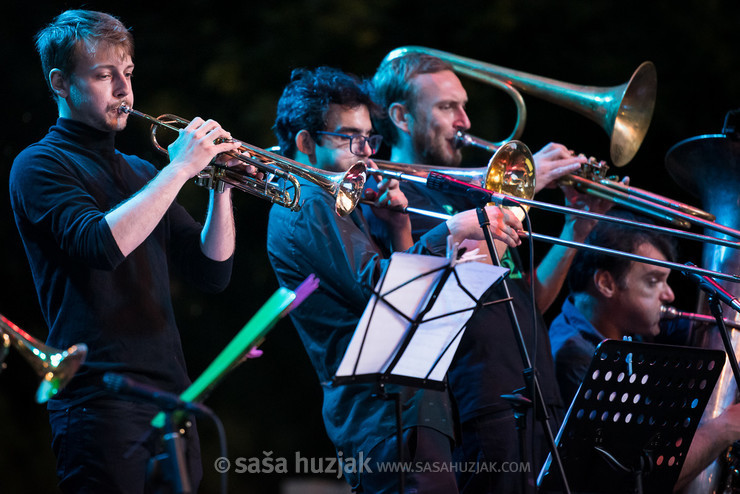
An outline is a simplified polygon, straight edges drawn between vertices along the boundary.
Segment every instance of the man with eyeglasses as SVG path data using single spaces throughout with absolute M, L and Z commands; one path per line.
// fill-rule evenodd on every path
M 378 464 L 397 461 L 395 403 L 377 396 L 378 384 L 352 384 L 337 386 L 331 382 L 377 281 L 388 262 L 387 256 L 371 238 L 367 224 L 359 208 L 343 218 L 334 213 L 335 199 L 324 189 L 299 178 L 301 185 L 302 208 L 297 213 L 274 205 L 269 216 L 267 243 L 269 259 L 281 286 L 294 289 L 311 273 L 321 279 L 318 289 L 290 314 L 324 390 L 323 414 L 326 430 L 344 464 L 350 459 L 369 466 L 370 470 L 347 469 L 344 476 L 356 492 L 398 492 L 398 471 L 378 471 Z M 343 172 L 360 160 L 367 161 L 380 143 L 372 133 L 371 112 L 376 111 L 369 94 L 369 85 L 336 69 L 321 67 L 314 70 L 296 69 L 280 99 L 274 129 L 283 155 L 300 162 L 329 172 Z M 456 491 L 455 477 L 450 471 L 453 426 L 448 394 L 443 392 L 388 384 L 387 392 L 401 394 L 404 460 L 426 466 L 405 475 L 407 488 L 426 493 L 447 493 Z M 463 212 L 424 235 L 416 244 L 412 243 L 410 222 L 406 215 L 382 208 L 377 213 L 392 230 L 390 246 L 393 250 L 432 255 L 445 255 L 448 234 L 457 242 L 469 237 L 482 239 L 475 210 Z M 514 231 L 522 225 L 512 214 L 489 206 L 487 210 L 496 238 L 514 247 L 520 243 Z M 383 180 L 378 187 L 375 206 L 406 206 L 406 200 L 397 183 Z M 440 472 L 429 471 L 434 465 L 449 468 Z

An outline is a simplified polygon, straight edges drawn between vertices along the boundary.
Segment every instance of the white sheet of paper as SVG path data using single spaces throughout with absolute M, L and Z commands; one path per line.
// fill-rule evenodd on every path
M 386 272 L 376 288 L 382 297 L 374 295 L 369 302 L 360 320 L 336 375 L 344 376 L 385 373 L 411 328 L 412 322 L 427 304 L 430 295 L 443 273 L 442 268 L 450 264 L 448 258 L 401 253 L 394 253 Z M 461 289 L 455 276 L 451 274 L 434 304 L 422 321 L 391 374 L 442 381 L 462 336 L 462 329 L 471 315 L 476 302 Z M 508 269 L 477 262 L 467 262 L 454 265 L 463 286 L 477 299 L 495 282 L 507 273 Z M 463 309 L 470 309 L 454 314 L 449 314 Z M 408 280 L 414 280 L 403 286 Z

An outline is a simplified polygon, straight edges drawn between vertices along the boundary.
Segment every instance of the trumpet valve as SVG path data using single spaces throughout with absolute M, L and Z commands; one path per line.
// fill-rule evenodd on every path
M 208 190 L 214 190 L 218 193 L 222 193 L 225 189 L 225 183 L 219 179 L 223 174 L 223 168 L 212 165 L 210 165 L 196 175 L 195 179 L 195 183 L 199 186 L 206 188 Z

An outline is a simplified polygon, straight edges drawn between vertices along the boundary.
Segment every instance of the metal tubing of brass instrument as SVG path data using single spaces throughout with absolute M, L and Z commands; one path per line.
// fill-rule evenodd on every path
M 523 237 L 546 242 L 567 247 L 591 251 L 644 263 L 668 268 L 673 270 L 691 272 L 740 284 L 740 275 L 727 274 L 687 265 L 646 257 L 593 245 L 565 240 L 559 238 L 541 234 L 519 231 L 518 234 Z M 403 213 L 413 213 L 445 220 L 449 219 L 453 216 L 408 206 L 404 207 L 394 207 L 389 209 Z M 653 226 L 619 218 L 606 216 L 601 219 L 608 219 L 613 222 L 624 223 L 641 228 Z M 382 174 L 391 178 L 401 179 L 399 172 L 389 172 L 383 171 Z M 410 176 L 416 183 L 420 177 Z M 362 202 L 372 204 L 371 200 Z M 590 214 L 601 217 L 605 215 Z M 684 234 L 687 232 L 677 231 Z
M 623 191 L 611 184 L 605 185 L 601 182 L 596 182 L 574 175 L 567 178 L 580 185 L 581 189 L 591 194 L 624 206 L 636 209 L 647 214 L 660 217 L 665 214 L 664 219 L 672 223 L 681 225 L 683 220 L 689 227 L 692 223 L 703 227 L 735 238 L 740 239 L 740 231 L 703 218 L 693 214 L 683 212 L 631 194 L 631 187 L 626 187 Z
M 566 184 L 576 186 L 580 191 L 612 202 L 622 206 L 662 220 L 683 228 L 689 228 L 694 224 L 735 238 L 740 239 L 740 231 L 713 221 L 715 217 L 709 213 L 700 209 L 645 190 L 623 184 L 616 181 L 604 178 L 597 180 L 592 180 L 576 174 L 570 174 L 560 180 Z M 489 152 L 494 152 L 501 146 L 459 130 L 456 135 L 455 142 L 457 147 L 470 146 L 485 150 Z
M 700 241 L 737 249 L 740 249 L 740 242 L 715 237 L 647 223 L 638 222 L 627 219 L 585 211 L 569 207 L 556 205 L 534 200 L 505 195 L 509 200 L 523 205 L 527 205 L 551 212 L 577 216 L 600 221 L 606 221 L 657 232 L 663 234 L 670 235 L 691 240 Z M 426 185 L 428 179 L 415 175 L 411 175 L 396 171 L 379 169 L 372 169 L 370 173 L 397 180 L 413 182 Z M 472 188 L 490 193 L 492 192 L 472 184 L 467 184 Z M 418 211 L 413 211 L 424 214 Z
M 224 154 L 255 167 L 264 174 L 284 180 L 292 185 L 293 196 L 288 192 L 287 187 L 249 176 L 244 170 L 220 165 L 209 165 L 196 176 L 196 183 L 209 189 L 223 190 L 223 182 L 238 189 L 295 211 L 300 210 L 300 184 L 296 178 L 298 176 L 326 190 L 335 198 L 335 212 L 342 217 L 352 212 L 360 199 L 366 178 L 366 167 L 363 161 L 358 161 L 345 172 L 329 172 L 306 165 L 236 139 L 230 139 L 240 145 L 237 152 L 228 152 Z M 177 132 L 183 129 L 174 124 L 187 125 L 190 121 L 171 114 L 164 114 L 156 118 L 134 109 L 124 102 L 119 107 L 119 112 L 131 114 L 145 119 L 151 123 L 151 138 L 153 145 L 161 152 L 168 155 L 167 150 L 157 142 L 156 131 L 160 126 Z
M 664 196 L 659 195 L 638 187 L 625 185 L 624 183 L 608 179 L 601 179 L 599 183 L 620 191 L 627 193 L 630 197 L 638 197 L 687 214 L 693 217 L 697 217 L 709 221 L 715 221 L 716 217 L 712 214 L 691 205 L 674 200 Z
M 543 241 L 550 243 L 567 247 L 593 251 L 606 255 L 623 258 L 638 262 L 664 267 L 672 270 L 697 273 L 698 274 L 708 276 L 715 279 L 720 279 L 736 283 L 740 283 L 740 275 L 728 274 L 687 265 L 652 258 L 598 246 L 570 241 L 542 234 L 532 233 L 530 237 L 534 240 Z M 519 235 L 526 238 L 530 236 L 530 232 L 520 231 Z
M 12 343 L 42 379 L 36 393 L 36 403 L 44 403 L 59 392 L 74 376 L 80 366 L 85 360 L 87 353 L 87 346 L 81 342 L 64 351 L 45 345 L 0 314 L 0 334 L 3 350 L 7 349 Z M 5 357 L 3 353 L 0 357 Z
M 738 249 L 740 249 L 740 242 L 715 237 L 652 224 L 632 221 L 607 215 L 583 211 L 563 206 L 559 206 L 529 199 L 517 198 L 512 199 L 520 203 L 548 211 L 574 215 L 592 219 L 608 221 L 634 226 L 682 238 L 710 243 Z M 731 234 L 728 232 L 734 232 L 734 237 L 740 238 L 740 232 L 715 223 L 714 225 L 723 229 L 722 233 Z
M 662 305 L 661 308 L 661 319 L 683 319 L 716 325 L 717 321 L 713 316 L 705 314 L 701 314 L 682 312 L 671 306 Z M 727 318 L 723 318 L 725 325 L 734 329 L 740 329 L 740 323 L 731 320 Z
M 517 108 L 517 121 L 514 131 L 502 143 L 520 136 L 526 121 L 526 107 L 519 91 L 523 91 L 573 110 L 599 123 L 610 137 L 610 152 L 612 160 L 617 167 L 628 163 L 637 151 L 648 129 L 655 103 L 657 80 L 655 66 L 650 62 L 643 62 L 634 72 L 626 83 L 611 87 L 597 87 L 572 84 L 503 67 L 429 48 L 417 46 L 404 46 L 393 50 L 385 56 L 384 63 L 409 53 L 420 53 L 434 56 L 451 64 L 455 72 L 501 89 L 511 96 Z

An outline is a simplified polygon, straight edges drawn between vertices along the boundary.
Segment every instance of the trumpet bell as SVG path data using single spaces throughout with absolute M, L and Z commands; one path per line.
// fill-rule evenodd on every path
M 36 393 L 36 403 L 43 403 L 47 401 L 63 389 L 74 376 L 85 359 L 87 354 L 87 346 L 83 344 L 77 344 L 64 351 L 53 348 L 42 343 L 4 317 L 0 314 L 0 331 L 3 347 L 1 354 L 3 358 L 11 345 L 17 349 L 42 379 Z

